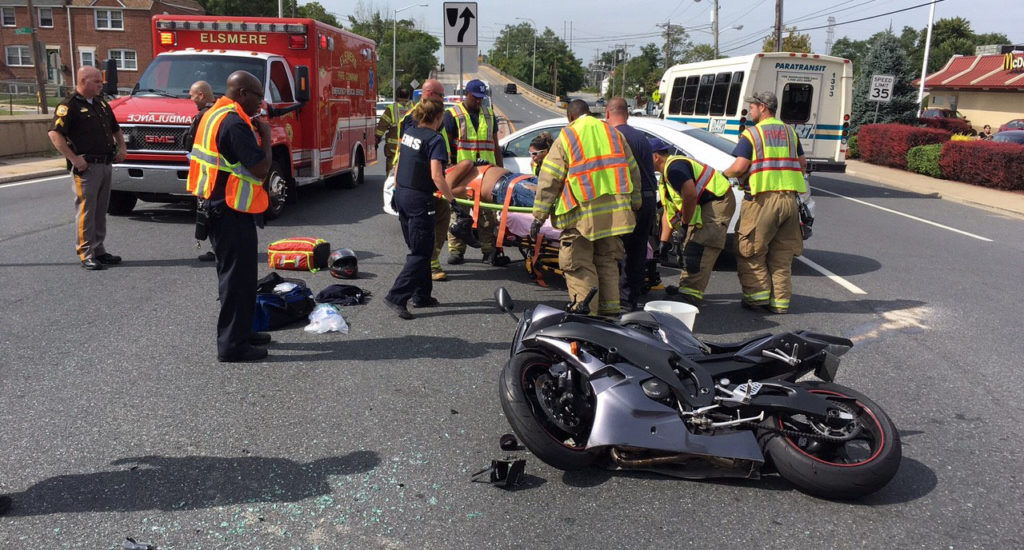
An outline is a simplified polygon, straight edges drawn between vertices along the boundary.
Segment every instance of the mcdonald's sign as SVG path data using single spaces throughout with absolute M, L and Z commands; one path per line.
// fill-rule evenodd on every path
M 1004 55 L 1003 66 L 1003 71 L 1020 72 L 1024 72 L 1024 54 L 1018 53 L 1007 53 Z

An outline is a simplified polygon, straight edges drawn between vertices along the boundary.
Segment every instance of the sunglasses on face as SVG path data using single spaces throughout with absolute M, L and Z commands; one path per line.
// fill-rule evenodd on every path
M 547 152 L 547 149 L 543 149 L 545 150 L 536 151 L 532 151 L 529 153 L 531 157 L 535 157 L 543 153 Z

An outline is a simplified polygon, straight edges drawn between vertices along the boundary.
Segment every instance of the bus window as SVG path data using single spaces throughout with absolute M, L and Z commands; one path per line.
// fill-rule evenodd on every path
M 694 114 L 697 115 L 707 115 L 710 107 L 715 78 L 715 74 L 705 74 L 700 77 L 700 86 L 698 91 Z
M 725 112 L 725 107 L 728 95 L 731 73 L 725 72 L 716 74 L 712 95 L 710 102 L 710 107 L 709 114 L 713 116 L 722 116 Z
M 733 74 L 730 86 L 726 112 L 726 116 L 733 116 L 736 114 L 739 103 L 742 98 L 741 93 L 744 74 L 741 70 Z
M 695 75 L 687 77 L 686 81 L 686 85 L 684 93 L 681 114 L 693 114 L 694 110 L 695 102 L 697 96 L 698 86 L 700 77 Z
M 668 115 L 680 115 L 683 98 L 683 93 L 685 86 L 686 77 L 679 77 L 674 80 L 670 94 L 670 99 L 668 107 Z
M 813 88 L 812 84 L 787 83 L 783 90 L 779 118 L 788 124 L 801 124 L 805 123 L 809 120 L 812 108 Z

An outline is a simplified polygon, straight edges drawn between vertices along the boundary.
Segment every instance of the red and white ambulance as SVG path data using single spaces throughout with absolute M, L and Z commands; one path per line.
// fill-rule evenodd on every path
M 130 95 L 110 102 L 126 138 L 127 159 L 114 165 L 110 213 L 124 215 L 132 211 L 137 200 L 170 201 L 186 198 L 187 157 L 192 145 L 184 140 L 197 109 L 189 97 L 190 86 L 201 79 L 209 83 L 218 97 L 225 92 L 227 77 L 236 70 L 247 70 L 265 83 L 265 107 L 260 116 L 266 116 L 272 128 L 273 167 L 267 182 L 270 198 L 269 219 L 279 215 L 295 187 L 329 178 L 352 186 L 363 183 L 365 167 L 377 161 L 374 134 L 377 91 L 376 46 L 373 41 L 311 19 L 211 16 L 183 16 L 157 15 L 152 22 L 154 57 Z M 117 75 L 108 74 L 108 85 L 114 84 Z

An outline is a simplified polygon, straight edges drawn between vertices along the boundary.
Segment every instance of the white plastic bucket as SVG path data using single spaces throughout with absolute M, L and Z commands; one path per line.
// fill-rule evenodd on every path
M 660 300 L 647 302 L 644 307 L 644 311 L 656 311 L 666 313 L 675 317 L 681 321 L 692 331 L 696 315 L 700 312 L 696 306 L 690 304 L 681 302 Z

